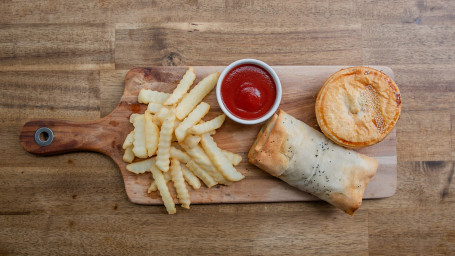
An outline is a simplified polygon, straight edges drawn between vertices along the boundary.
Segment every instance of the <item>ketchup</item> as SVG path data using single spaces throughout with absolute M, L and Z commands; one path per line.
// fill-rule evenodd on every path
M 276 86 L 272 76 L 263 68 L 253 64 L 244 64 L 236 67 L 229 71 L 224 78 L 221 87 L 221 93 L 222 99 L 227 109 L 236 117 L 247 120 L 257 119 L 263 116 L 273 107 L 276 97 Z

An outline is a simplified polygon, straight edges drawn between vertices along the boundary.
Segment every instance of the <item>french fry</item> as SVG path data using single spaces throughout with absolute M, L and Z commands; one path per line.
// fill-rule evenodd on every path
M 216 130 L 212 130 L 208 132 L 209 134 L 213 136 L 214 135 L 216 134 Z M 198 121 L 198 126 L 199 124 L 203 124 L 206 122 L 202 120 L 199 122 Z
M 159 128 L 160 128 L 162 124 L 156 117 L 156 115 L 152 115 L 152 122 Z
M 174 132 L 176 128 L 180 125 L 181 121 L 177 119 L 174 121 Z
M 197 177 L 203 181 L 205 185 L 209 188 L 217 184 L 217 182 L 208 174 L 192 160 L 186 164 L 186 165 L 190 171 L 194 173 Z
M 153 181 L 149 187 L 148 189 L 148 193 L 150 193 L 158 190 L 157 185 L 155 181 Z M 164 179 L 166 183 L 167 184 L 170 179 L 171 181 L 171 177 L 169 172 L 164 172 L 163 175 Z
M 186 153 L 178 149 L 173 146 L 171 146 L 170 150 L 170 154 L 171 158 L 173 158 L 177 159 L 181 162 L 186 164 L 188 162 L 191 160 L 191 157 Z
M 159 136 L 160 131 L 158 127 L 153 121 L 152 115 L 147 111 L 146 111 L 144 115 L 145 121 L 145 144 L 147 152 L 147 154 L 149 157 L 153 156 L 156 152 L 158 146 Z
M 172 140 L 173 142 L 177 142 L 178 141 L 176 136 L 175 133 L 175 129 L 180 125 L 181 121 L 180 122 L 177 118 L 174 122 L 174 131 L 172 135 Z
M 159 122 L 159 126 L 161 126 L 164 121 L 164 120 L 167 116 L 169 111 L 169 108 L 163 107 L 162 107 L 159 112 L 155 114 L 154 119 L 155 119 Z
M 141 103 L 147 104 L 152 103 L 157 103 L 161 104 L 163 103 L 169 98 L 170 94 L 162 92 L 150 90 L 148 89 L 141 89 L 138 96 L 138 102 Z
M 238 154 L 233 153 L 225 150 L 221 150 L 224 156 L 235 166 L 239 164 L 242 160 L 242 156 Z
M 209 121 L 205 122 L 204 123 L 195 125 L 189 129 L 189 133 L 200 135 L 211 131 L 220 128 L 225 120 L 226 116 L 223 114 Z
M 155 114 L 159 112 L 163 106 L 161 105 L 163 104 L 155 103 L 149 103 L 147 109 L 150 113 Z
M 123 156 L 123 161 L 130 163 L 132 163 L 135 157 L 135 156 L 132 150 L 133 147 L 131 146 L 126 148 Z
M 181 164 L 182 171 L 184 179 L 188 182 L 187 183 L 193 187 L 193 189 L 199 189 L 201 185 L 200 180 L 190 171 L 186 165 Z
M 170 96 L 164 103 L 164 105 L 173 105 L 177 103 L 184 95 L 186 93 L 193 83 L 196 77 L 193 67 L 189 67 L 182 79 L 174 90 L 172 94 Z
M 156 165 L 161 171 L 166 172 L 169 170 L 169 166 L 170 160 L 169 161 L 170 153 L 170 148 L 172 135 L 173 131 L 175 116 L 175 111 L 173 107 L 169 112 L 161 127 L 159 138 L 158 148 L 157 153 L 157 158 Z
M 223 176 L 211 162 L 209 158 L 201 147 L 198 145 L 192 148 L 185 144 L 180 144 L 196 164 L 213 178 L 216 182 L 227 185 L 229 185 L 232 183 L 227 180 Z
M 188 147 L 192 148 L 198 145 L 201 139 L 201 137 L 196 135 L 190 135 L 186 136 L 186 137 L 183 142 L 184 144 L 188 145 Z
M 219 72 L 214 73 L 209 75 L 199 82 L 181 101 L 178 105 L 176 109 L 176 115 L 179 120 L 183 120 L 193 109 L 215 86 L 219 77 Z
M 177 193 L 177 197 L 182 207 L 188 209 L 190 208 L 190 200 L 188 191 L 185 185 L 182 170 L 180 166 L 180 162 L 176 159 L 171 159 L 171 164 L 170 171 L 172 180 Z
M 133 151 L 134 155 L 139 158 L 147 158 L 147 151 L 145 145 L 145 120 L 144 115 L 139 115 L 134 118 L 133 124 L 134 128 L 134 134 Z
M 223 175 L 227 179 L 230 181 L 238 181 L 244 178 L 244 176 L 234 168 L 232 164 L 226 158 L 216 144 L 213 139 L 208 133 L 202 135 L 201 144 L 210 159 L 216 167 Z
M 163 173 L 158 169 L 156 165 L 152 165 L 150 169 L 152 173 L 154 179 L 157 185 L 157 187 L 159 191 L 165 206 L 168 213 L 168 214 L 172 214 L 176 213 L 176 210 L 174 202 L 172 197 L 171 196 L 165 180 L 164 181 Z
M 185 137 L 187 133 L 187 130 L 201 120 L 208 112 L 210 108 L 210 105 L 204 102 L 201 102 L 178 126 L 175 131 L 175 134 L 179 142 L 184 140 Z
M 151 166 L 155 164 L 156 159 L 154 156 L 153 158 L 149 158 L 149 159 L 138 162 L 135 162 L 127 165 L 126 168 L 129 171 L 136 174 L 140 174 L 151 171 L 150 170 Z
M 133 146 L 134 138 L 134 130 L 130 132 L 125 139 L 125 140 L 122 147 L 124 149 L 126 149 L 132 146 Z
M 183 143 L 179 144 L 191 158 L 193 160 L 199 165 L 210 165 L 212 164 L 210 159 L 201 147 L 198 145 L 192 148 L 187 145 Z
M 130 123 L 133 123 L 135 118 L 140 115 L 142 114 L 134 113 L 132 114 L 131 114 L 129 119 Z
M 178 142 L 173 142 L 172 141 L 171 146 L 175 147 L 175 148 L 180 150 L 183 151 L 184 151 L 184 150 Z M 179 160 L 180 162 L 180 159 Z

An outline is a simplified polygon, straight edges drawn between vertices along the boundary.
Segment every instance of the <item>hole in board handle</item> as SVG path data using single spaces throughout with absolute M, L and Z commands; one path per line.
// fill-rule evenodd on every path
M 43 146 L 47 146 L 51 144 L 54 136 L 52 130 L 46 127 L 40 127 L 35 133 L 35 141 L 38 145 Z

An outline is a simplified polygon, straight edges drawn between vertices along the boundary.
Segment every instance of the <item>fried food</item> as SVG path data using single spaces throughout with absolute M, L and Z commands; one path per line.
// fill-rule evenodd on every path
M 159 137 L 160 131 L 157 125 L 153 122 L 153 118 L 151 114 L 147 111 L 146 111 L 144 116 L 145 120 L 145 144 L 147 152 L 147 155 L 150 157 L 154 155 L 156 153 L 158 146 Z
M 125 140 L 122 147 L 124 149 L 128 149 L 126 148 L 131 147 L 133 146 L 134 138 L 134 130 L 130 132 L 125 139 Z
M 183 142 L 183 144 L 187 145 L 189 148 L 193 148 L 198 145 L 201 139 L 201 137 L 196 135 L 188 135 Z
M 181 165 L 183 176 L 186 182 L 194 188 L 192 189 L 199 189 L 201 185 L 200 180 L 190 171 L 186 165 L 181 164 Z
M 152 165 L 150 169 L 152 173 L 154 179 L 157 185 L 157 187 L 159 191 L 165 206 L 168 213 L 168 214 L 172 214 L 176 213 L 176 211 L 175 204 L 167 186 L 166 182 L 163 176 L 163 173 L 158 169 L 156 165 Z
M 135 156 L 132 149 L 134 148 L 131 146 L 126 148 L 122 159 L 123 159 L 123 161 L 130 163 L 132 163 L 135 157 Z
M 231 170 L 241 161 L 241 156 L 218 148 L 216 144 L 210 136 L 216 134 L 216 129 L 221 127 L 225 119 L 225 115 L 220 115 L 206 122 L 201 119 L 210 111 L 210 105 L 201 101 L 215 86 L 219 76 L 218 72 L 209 75 L 203 79 L 189 92 L 188 91 L 196 78 L 193 68 L 190 67 L 172 94 L 146 89 L 139 91 L 138 102 L 148 105 L 145 113 L 132 113 L 129 118 L 134 128 L 126 137 L 122 146 L 124 150 L 123 160 L 129 164 L 125 167 L 128 171 L 138 175 L 151 172 L 153 180 L 147 190 L 148 194 L 158 190 L 169 214 L 176 213 L 175 204 L 167 184 L 171 179 L 175 190 L 177 199 L 183 208 L 189 208 L 190 204 L 189 192 L 185 181 L 195 190 L 201 188 L 201 180 L 208 188 L 218 184 L 230 185 L 233 180 L 238 180 L 244 176 Z M 209 136 L 209 142 L 202 143 L 202 136 Z M 214 154 L 210 153 L 213 149 L 217 150 Z M 225 159 L 219 161 L 219 155 Z M 147 159 L 141 161 L 137 158 Z M 205 148 L 201 148 L 201 143 Z M 231 167 L 226 167 L 227 163 Z
M 210 159 L 216 167 L 228 181 L 239 181 L 245 177 L 233 167 L 232 163 L 228 160 L 226 158 L 213 139 L 208 133 L 202 135 L 201 144 Z
M 175 115 L 175 111 L 173 107 L 168 113 L 161 127 L 159 138 L 158 148 L 157 153 L 157 160 L 156 165 L 161 171 L 166 172 L 169 170 L 169 166 L 170 160 L 169 161 L 170 153 L 170 149 L 171 141 L 174 125 Z
M 164 102 L 164 105 L 175 105 L 187 92 L 193 83 L 196 77 L 193 67 L 189 67 L 182 79 L 168 99 Z
M 207 155 L 202 148 L 198 145 L 192 148 L 185 144 L 181 144 L 181 145 L 196 164 L 207 173 L 218 183 L 219 183 L 227 185 L 231 184 L 222 174 L 212 163 Z
M 194 108 L 216 85 L 219 77 L 219 71 L 209 75 L 199 82 L 181 101 L 178 105 L 176 109 L 176 115 L 179 120 L 183 120 Z
M 207 187 L 209 188 L 217 184 L 217 182 L 205 171 L 192 160 L 186 164 L 186 165 L 190 171 L 195 174 L 198 178 L 202 180 Z
M 169 98 L 170 94 L 162 92 L 145 89 L 141 89 L 138 96 L 138 102 L 141 103 L 147 104 L 152 103 L 157 103 L 161 104 L 163 103 Z
M 375 159 L 344 148 L 335 144 L 321 133 L 297 119 L 280 110 L 279 115 L 275 114 L 271 120 L 262 128 L 248 154 L 249 161 L 268 173 L 303 191 L 310 193 L 322 199 L 352 215 L 360 207 L 365 189 L 367 185 L 376 172 L 379 163 Z
M 170 172 L 173 183 L 177 193 L 177 197 L 182 207 L 188 209 L 190 208 L 190 199 L 188 191 L 185 185 L 182 170 L 180 164 L 180 162 L 176 159 L 171 159 L 171 163 Z
M 155 181 L 153 181 L 148 189 L 148 191 L 146 192 L 150 193 L 158 190 L 158 189 L 157 185 Z M 169 172 L 163 172 L 163 176 L 166 183 L 166 184 L 171 180 L 171 176 Z
M 221 150 L 223 154 L 226 158 L 227 159 L 235 166 L 239 164 L 242 160 L 242 156 L 241 156 L 238 154 L 233 153 L 229 151 L 223 150 Z
M 141 161 L 132 163 L 127 165 L 126 168 L 129 171 L 136 174 L 141 174 L 146 172 L 150 172 L 150 170 L 151 166 L 155 164 L 156 159 L 155 157 L 145 160 Z
M 190 133 L 199 135 L 210 132 L 217 129 L 221 127 L 224 121 L 225 121 L 226 115 L 223 114 L 209 121 L 199 124 L 195 125 L 191 128 L 189 130 Z
M 163 106 L 162 104 L 156 103 L 149 103 L 147 107 L 147 111 L 151 112 L 149 113 L 155 114 L 159 112 Z
M 147 158 L 147 152 L 145 144 L 145 120 L 144 115 L 139 115 L 135 117 L 133 121 L 134 131 L 133 152 L 136 157 L 141 158 Z
M 200 121 L 208 112 L 210 108 L 210 105 L 204 102 L 201 102 L 178 126 L 175 131 L 176 136 L 178 141 L 183 141 L 187 133 L 187 130 Z

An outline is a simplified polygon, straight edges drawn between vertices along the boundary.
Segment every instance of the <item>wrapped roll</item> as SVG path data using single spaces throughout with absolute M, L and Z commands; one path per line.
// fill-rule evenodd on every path
M 344 148 L 335 144 L 321 133 L 295 118 L 280 110 L 279 115 L 275 114 L 261 130 L 250 150 L 248 156 L 250 162 L 270 174 L 301 190 L 312 194 L 322 199 L 352 215 L 360 207 L 365 189 L 367 185 L 376 172 L 379 163 L 375 159 Z

